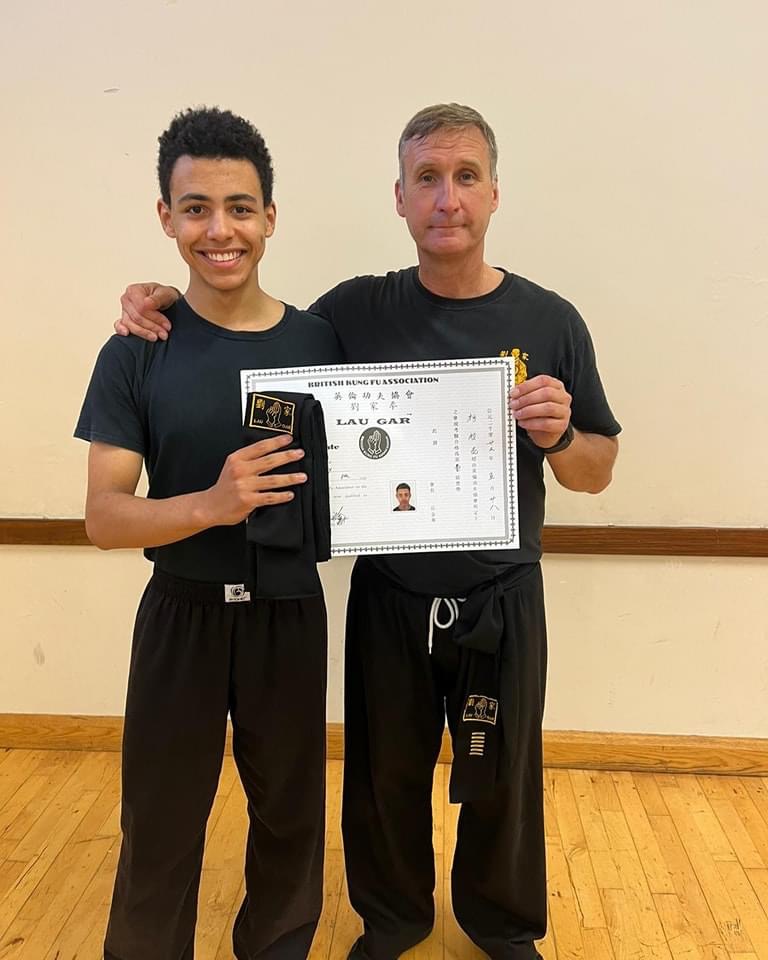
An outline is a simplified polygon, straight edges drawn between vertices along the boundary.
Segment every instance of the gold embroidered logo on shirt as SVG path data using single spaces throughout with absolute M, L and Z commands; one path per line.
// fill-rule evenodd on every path
M 512 357 L 515 362 L 515 384 L 517 385 L 527 380 L 528 374 L 526 362 L 529 358 L 529 354 L 520 350 L 521 349 L 516 347 L 508 350 L 501 350 L 499 355 L 502 357 Z
M 248 393 L 246 426 L 279 432 L 293 434 L 295 413 L 295 403 L 259 393 Z
M 474 694 L 467 697 L 462 720 L 467 721 L 485 722 L 492 725 L 496 724 L 498 709 L 498 700 L 486 696 Z

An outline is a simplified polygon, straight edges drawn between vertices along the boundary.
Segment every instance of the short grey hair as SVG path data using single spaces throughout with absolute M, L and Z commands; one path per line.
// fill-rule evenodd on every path
M 416 113 L 405 126 L 398 143 L 398 156 L 401 180 L 405 147 L 411 140 L 424 138 L 440 130 L 447 129 L 456 130 L 474 126 L 480 131 L 489 148 L 491 175 L 494 181 L 497 177 L 498 152 L 495 134 L 490 126 L 480 113 L 471 107 L 455 103 L 429 105 Z

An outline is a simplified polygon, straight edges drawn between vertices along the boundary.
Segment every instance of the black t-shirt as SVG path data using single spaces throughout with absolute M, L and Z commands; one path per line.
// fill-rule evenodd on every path
M 309 309 L 332 322 L 348 362 L 377 362 L 514 356 L 519 380 L 545 373 L 561 380 L 572 397 L 572 424 L 579 430 L 613 437 L 622 429 L 609 408 L 596 366 L 594 351 L 587 327 L 574 307 L 556 294 L 514 274 L 506 273 L 499 287 L 483 297 L 452 300 L 432 294 L 419 281 L 416 267 L 378 277 L 367 276 L 345 281 L 320 298 Z M 504 550 L 386 555 L 370 559 L 381 571 L 408 590 L 432 595 L 455 596 L 518 566 L 521 576 L 540 558 L 545 496 L 543 473 L 544 454 L 518 426 L 518 488 L 521 542 L 520 550 Z
M 323 319 L 287 306 L 282 321 L 264 332 L 231 331 L 204 320 L 182 299 L 166 312 L 173 325 L 173 333 L 166 341 L 148 342 L 138 338 L 113 336 L 100 351 L 74 436 L 90 441 L 99 441 L 134 451 L 144 456 L 149 482 L 148 497 L 159 499 L 206 489 L 215 483 L 227 456 L 244 445 L 240 392 L 240 369 L 339 363 L 342 356 L 332 327 Z M 243 583 L 247 573 L 245 524 L 213 527 L 176 543 L 145 550 L 145 554 L 161 570 L 180 577 L 208 582 Z

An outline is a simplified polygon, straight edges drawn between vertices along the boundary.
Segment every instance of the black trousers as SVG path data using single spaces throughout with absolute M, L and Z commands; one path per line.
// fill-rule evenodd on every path
M 452 630 L 435 630 L 431 656 L 428 650 L 428 624 L 432 599 L 403 591 L 365 562 L 360 560 L 353 574 L 347 617 L 345 704 L 345 759 L 342 825 L 350 901 L 364 922 L 363 950 L 371 960 L 391 960 L 429 934 L 434 922 L 434 864 L 431 795 L 434 768 L 439 753 L 446 715 L 453 735 L 463 706 L 462 692 L 455 689 L 460 657 L 468 655 L 452 641 Z M 534 960 L 539 956 L 532 943 L 546 933 L 546 892 L 541 731 L 546 675 L 546 634 L 541 573 L 539 566 L 503 594 L 504 633 L 501 647 L 499 772 L 495 786 L 479 801 L 461 805 L 452 875 L 452 899 L 456 919 L 470 938 L 494 960 Z
M 156 572 L 144 593 L 138 613 L 131 656 L 123 746 L 122 844 L 105 944 L 105 960 L 193 960 L 198 891 L 206 827 L 221 769 L 228 711 L 232 717 L 234 758 L 247 796 L 250 823 L 245 854 L 246 895 L 234 925 L 234 952 L 238 960 L 302 960 L 308 953 L 321 910 L 324 840 L 326 653 L 326 616 L 323 598 L 224 603 L 224 585 L 190 583 Z

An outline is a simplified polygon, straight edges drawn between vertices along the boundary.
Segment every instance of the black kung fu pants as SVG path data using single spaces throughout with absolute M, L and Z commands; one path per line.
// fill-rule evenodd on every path
M 453 642 L 451 629 L 434 631 L 432 653 L 428 649 L 428 626 L 432 599 L 404 591 L 362 559 L 353 573 L 347 616 L 345 702 L 345 757 L 342 825 L 350 901 L 364 921 L 363 956 L 375 960 L 392 960 L 429 934 L 433 924 L 435 875 L 432 836 L 431 787 L 446 717 L 454 737 L 467 692 L 455 689 L 460 657 L 468 654 Z M 541 572 L 538 566 L 502 595 L 504 629 L 501 644 L 499 768 L 496 783 L 480 800 L 461 804 L 452 874 L 452 899 L 455 916 L 467 935 L 494 960 L 537 960 L 533 941 L 546 933 L 546 896 L 541 729 L 546 676 L 546 633 Z
M 246 895 L 234 925 L 234 952 L 238 960 L 302 960 L 307 956 L 321 910 L 324 840 L 326 653 L 326 616 L 323 597 L 224 603 L 224 585 L 191 583 L 155 571 L 140 604 L 132 647 L 123 746 L 122 844 L 105 944 L 105 960 L 192 960 L 198 893 L 206 826 L 221 770 L 228 710 L 232 717 L 234 758 L 248 799 L 249 830 L 245 855 Z

